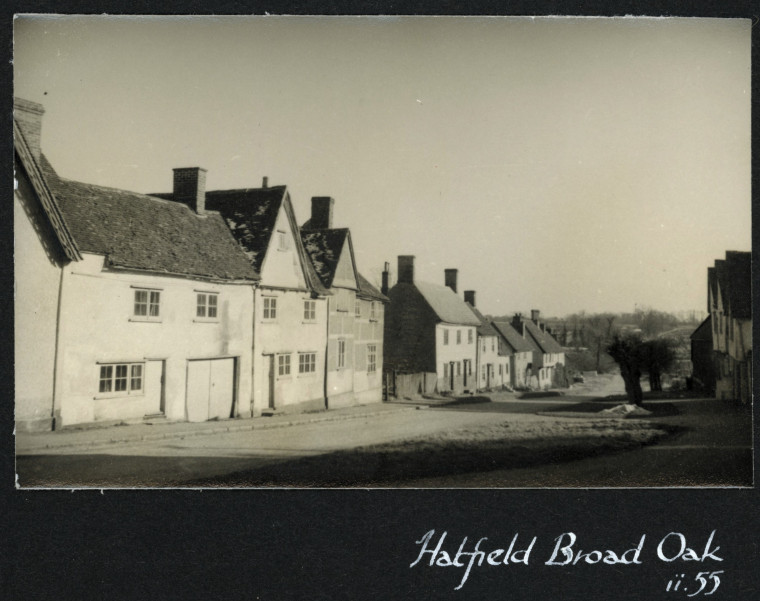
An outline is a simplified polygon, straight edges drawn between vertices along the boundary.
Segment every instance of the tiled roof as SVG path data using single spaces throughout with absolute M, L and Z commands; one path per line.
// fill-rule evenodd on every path
M 532 336 L 539 348 L 544 353 L 561 353 L 565 351 L 554 338 L 549 334 L 541 330 L 539 326 L 532 321 L 526 319 L 522 322 L 526 327 L 530 336 Z
M 45 159 L 42 164 L 46 178 L 80 251 L 105 255 L 108 266 L 209 278 L 257 280 L 259 276 L 234 240 L 220 215 L 212 213 L 200 217 L 185 205 L 133 192 L 72 181 L 59 177 Z
M 505 341 L 516 352 L 533 352 L 534 347 L 519 334 L 509 322 L 501 322 L 495 321 L 491 323 L 500 334 Z
M 469 308 L 473 312 L 480 322 L 480 324 L 477 329 L 478 336 L 492 336 L 499 337 L 499 334 L 485 317 L 480 313 L 478 309 L 469 303 L 466 303 Z
M 364 277 L 359 273 L 357 276 L 359 287 L 358 296 L 384 302 L 390 302 L 390 299 L 384 295 Z
M 316 272 L 325 287 L 330 288 L 332 284 L 341 255 L 349 230 L 345 228 L 301 231 L 301 236 L 306 252 L 310 258 Z
M 441 321 L 454 324 L 471 325 L 479 325 L 480 321 L 473 313 L 465 302 L 461 299 L 448 287 L 422 282 L 415 282 L 414 284 Z
M 286 186 L 274 186 L 265 188 L 253 188 L 207 191 L 205 195 L 205 208 L 218 212 L 223 218 L 232 234 L 242 248 L 256 272 L 260 273 L 275 227 L 280 208 L 284 205 L 290 224 L 297 236 L 298 230 Z M 312 291 L 322 295 L 329 294 L 316 273 L 299 240 L 296 238 L 297 251 L 302 263 L 307 284 Z M 160 193 L 153 196 L 173 200 L 173 193 Z
M 60 244 L 65 256 L 70 260 L 75 261 L 82 258 L 78 247 L 67 225 L 59 205 L 50 189 L 45 173 L 29 147 L 24 137 L 22 129 L 14 119 L 14 146 L 22 167 L 26 174 L 40 202 L 43 212 L 47 218 Z

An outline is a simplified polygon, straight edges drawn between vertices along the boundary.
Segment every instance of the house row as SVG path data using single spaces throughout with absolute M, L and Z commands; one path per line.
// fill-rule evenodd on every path
M 396 396 L 439 393 L 456 394 L 503 388 L 543 389 L 567 385 L 564 373 L 565 356 L 562 348 L 541 323 L 539 310 L 532 311 L 529 321 L 517 313 L 511 322 L 491 321 L 480 312 L 476 305 L 476 292 L 467 290 L 460 299 L 457 290 L 458 269 L 445 269 L 443 286 L 415 279 L 414 256 L 403 255 L 398 257 L 397 282 L 390 290 L 385 276 L 381 292 L 390 299 L 385 315 L 385 366 L 392 380 L 389 388 L 395 389 Z
M 751 290 L 751 252 L 727 251 L 724 259 L 717 260 L 707 271 L 707 307 L 709 315 L 691 335 L 691 357 L 693 368 L 694 385 L 719 399 L 736 399 L 746 404 L 752 397 L 752 313 Z
M 24 430 L 47 429 L 83 423 L 163 419 L 197 421 L 336 407 L 380 400 L 382 393 L 384 311 L 388 299 L 357 271 L 350 229 L 333 227 L 333 198 L 313 197 L 310 219 L 299 227 L 287 186 L 269 186 L 266 177 L 259 188 L 206 191 L 206 171 L 198 167 L 173 169 L 173 190 L 149 195 L 72 181 L 59 175 L 41 151 L 42 105 L 16 98 L 14 116 L 16 189 L 14 195 L 15 275 L 15 392 L 17 428 Z

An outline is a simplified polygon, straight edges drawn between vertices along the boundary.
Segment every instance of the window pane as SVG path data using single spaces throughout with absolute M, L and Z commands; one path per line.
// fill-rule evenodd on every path
M 112 389 L 112 374 L 113 370 L 112 366 L 100 366 L 100 373 L 99 392 L 110 392 Z
M 142 390 L 142 380 L 143 368 L 142 364 L 136 364 L 131 366 L 131 375 L 130 390 L 137 391 Z
M 150 291 L 150 316 L 155 317 L 159 316 L 159 311 L 160 293 L 156 291 Z
M 117 365 L 115 370 L 114 387 L 115 391 L 127 391 L 127 365 Z
M 217 316 L 218 299 L 218 295 L 214 294 L 210 294 L 207 298 L 208 306 L 208 318 L 216 318 Z
M 135 291 L 134 314 L 136 316 L 147 316 L 147 305 L 148 295 L 147 291 L 141 290 Z
M 206 317 L 206 294 L 197 294 L 197 306 L 196 317 Z

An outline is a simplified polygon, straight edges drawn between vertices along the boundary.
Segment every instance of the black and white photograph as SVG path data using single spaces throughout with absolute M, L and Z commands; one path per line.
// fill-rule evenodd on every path
M 752 341 L 751 20 L 737 18 L 178 16 L 19 15 L 13 26 L 15 472 L 18 489 L 267 488 L 516 489 L 745 488 L 753 486 Z M 414 533 L 408 565 L 425 546 L 449 549 L 432 526 Z M 708 571 L 702 593 L 719 590 L 718 572 Z M 675 567 L 660 588 L 678 589 Z M 720 554 L 702 540 L 699 552 Z

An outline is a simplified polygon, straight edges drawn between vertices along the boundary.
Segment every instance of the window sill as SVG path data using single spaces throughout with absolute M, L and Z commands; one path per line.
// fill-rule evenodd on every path
M 157 318 L 143 317 L 133 316 L 129 318 L 130 322 L 153 323 L 162 323 L 162 318 L 156 317 Z
M 141 399 L 145 397 L 145 393 L 143 391 L 130 394 L 119 392 L 102 393 L 94 396 L 93 400 L 123 399 Z
M 300 323 L 305 324 L 316 324 L 319 323 L 315 320 L 304 320 Z
M 193 321 L 195 323 L 219 323 L 219 319 L 217 318 L 194 318 Z

